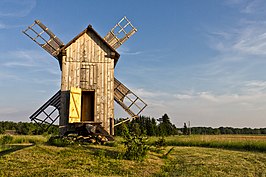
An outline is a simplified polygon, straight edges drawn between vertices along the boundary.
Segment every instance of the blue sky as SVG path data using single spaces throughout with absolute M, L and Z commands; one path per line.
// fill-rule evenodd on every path
M 29 121 L 28 117 L 60 88 L 60 72 L 57 61 L 20 32 L 36 19 L 40 20 L 52 30 L 65 44 L 91 24 L 100 35 L 104 36 L 125 14 L 139 30 L 136 34 L 118 49 L 121 56 L 115 71 L 115 76 L 149 104 L 142 114 L 158 118 L 167 112 L 173 123 L 180 127 L 186 122 L 190 121 L 192 126 L 207 126 L 218 127 L 222 126 L 243 127 L 266 127 L 266 2 L 262 0 L 206 0 L 202 1 L 192 0 L 157 0 L 113 1 L 101 0 L 97 1 L 87 0 L 72 1 L 34 0 L 0 0 L 0 100 L 0 120 Z M 122 116 L 126 115 L 116 106 L 116 116 Z

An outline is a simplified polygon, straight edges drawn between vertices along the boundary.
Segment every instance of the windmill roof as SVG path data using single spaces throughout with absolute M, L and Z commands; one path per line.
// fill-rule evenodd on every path
M 74 42 L 81 36 L 89 31 L 95 34 L 108 48 L 110 48 L 111 51 L 115 53 L 114 58 L 116 60 L 115 63 L 115 65 L 120 56 L 120 54 L 101 37 L 92 27 L 92 25 L 88 25 L 88 27 L 80 33 L 70 41 L 63 47 L 61 49 L 62 52 L 64 50 Z

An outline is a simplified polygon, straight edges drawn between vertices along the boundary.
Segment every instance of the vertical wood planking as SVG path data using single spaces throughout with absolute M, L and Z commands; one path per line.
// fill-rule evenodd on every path
M 111 50 L 93 33 L 89 31 L 86 35 L 86 33 L 81 36 L 74 42 L 66 48 L 66 57 L 63 57 L 62 72 L 62 78 L 61 89 L 68 90 L 72 87 L 80 88 L 83 90 L 91 91 L 95 91 L 95 104 L 94 108 L 95 118 L 94 120 L 97 122 L 102 122 L 102 126 L 110 133 L 110 118 L 114 118 L 114 64 L 114 60 L 105 56 L 110 56 Z

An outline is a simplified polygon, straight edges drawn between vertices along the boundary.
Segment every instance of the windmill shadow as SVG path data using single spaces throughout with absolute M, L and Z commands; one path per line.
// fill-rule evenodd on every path
M 8 145 L 12 147 L 11 148 L 6 150 L 1 151 L 0 153 L 0 157 L 2 157 L 3 156 L 19 150 L 29 147 L 34 146 L 34 144 L 31 144 L 27 145 Z

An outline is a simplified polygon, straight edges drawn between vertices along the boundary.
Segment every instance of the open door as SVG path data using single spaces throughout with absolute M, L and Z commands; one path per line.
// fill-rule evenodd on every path
M 69 123 L 76 123 L 81 121 L 81 90 L 82 89 L 78 88 L 71 87 L 70 94 L 69 117 Z
M 88 122 L 86 121 L 93 122 L 94 120 L 94 112 L 95 96 L 95 91 L 83 91 L 82 94 L 82 99 L 81 103 L 82 101 L 81 112 L 82 112 L 81 117 L 81 121 L 84 122 Z

